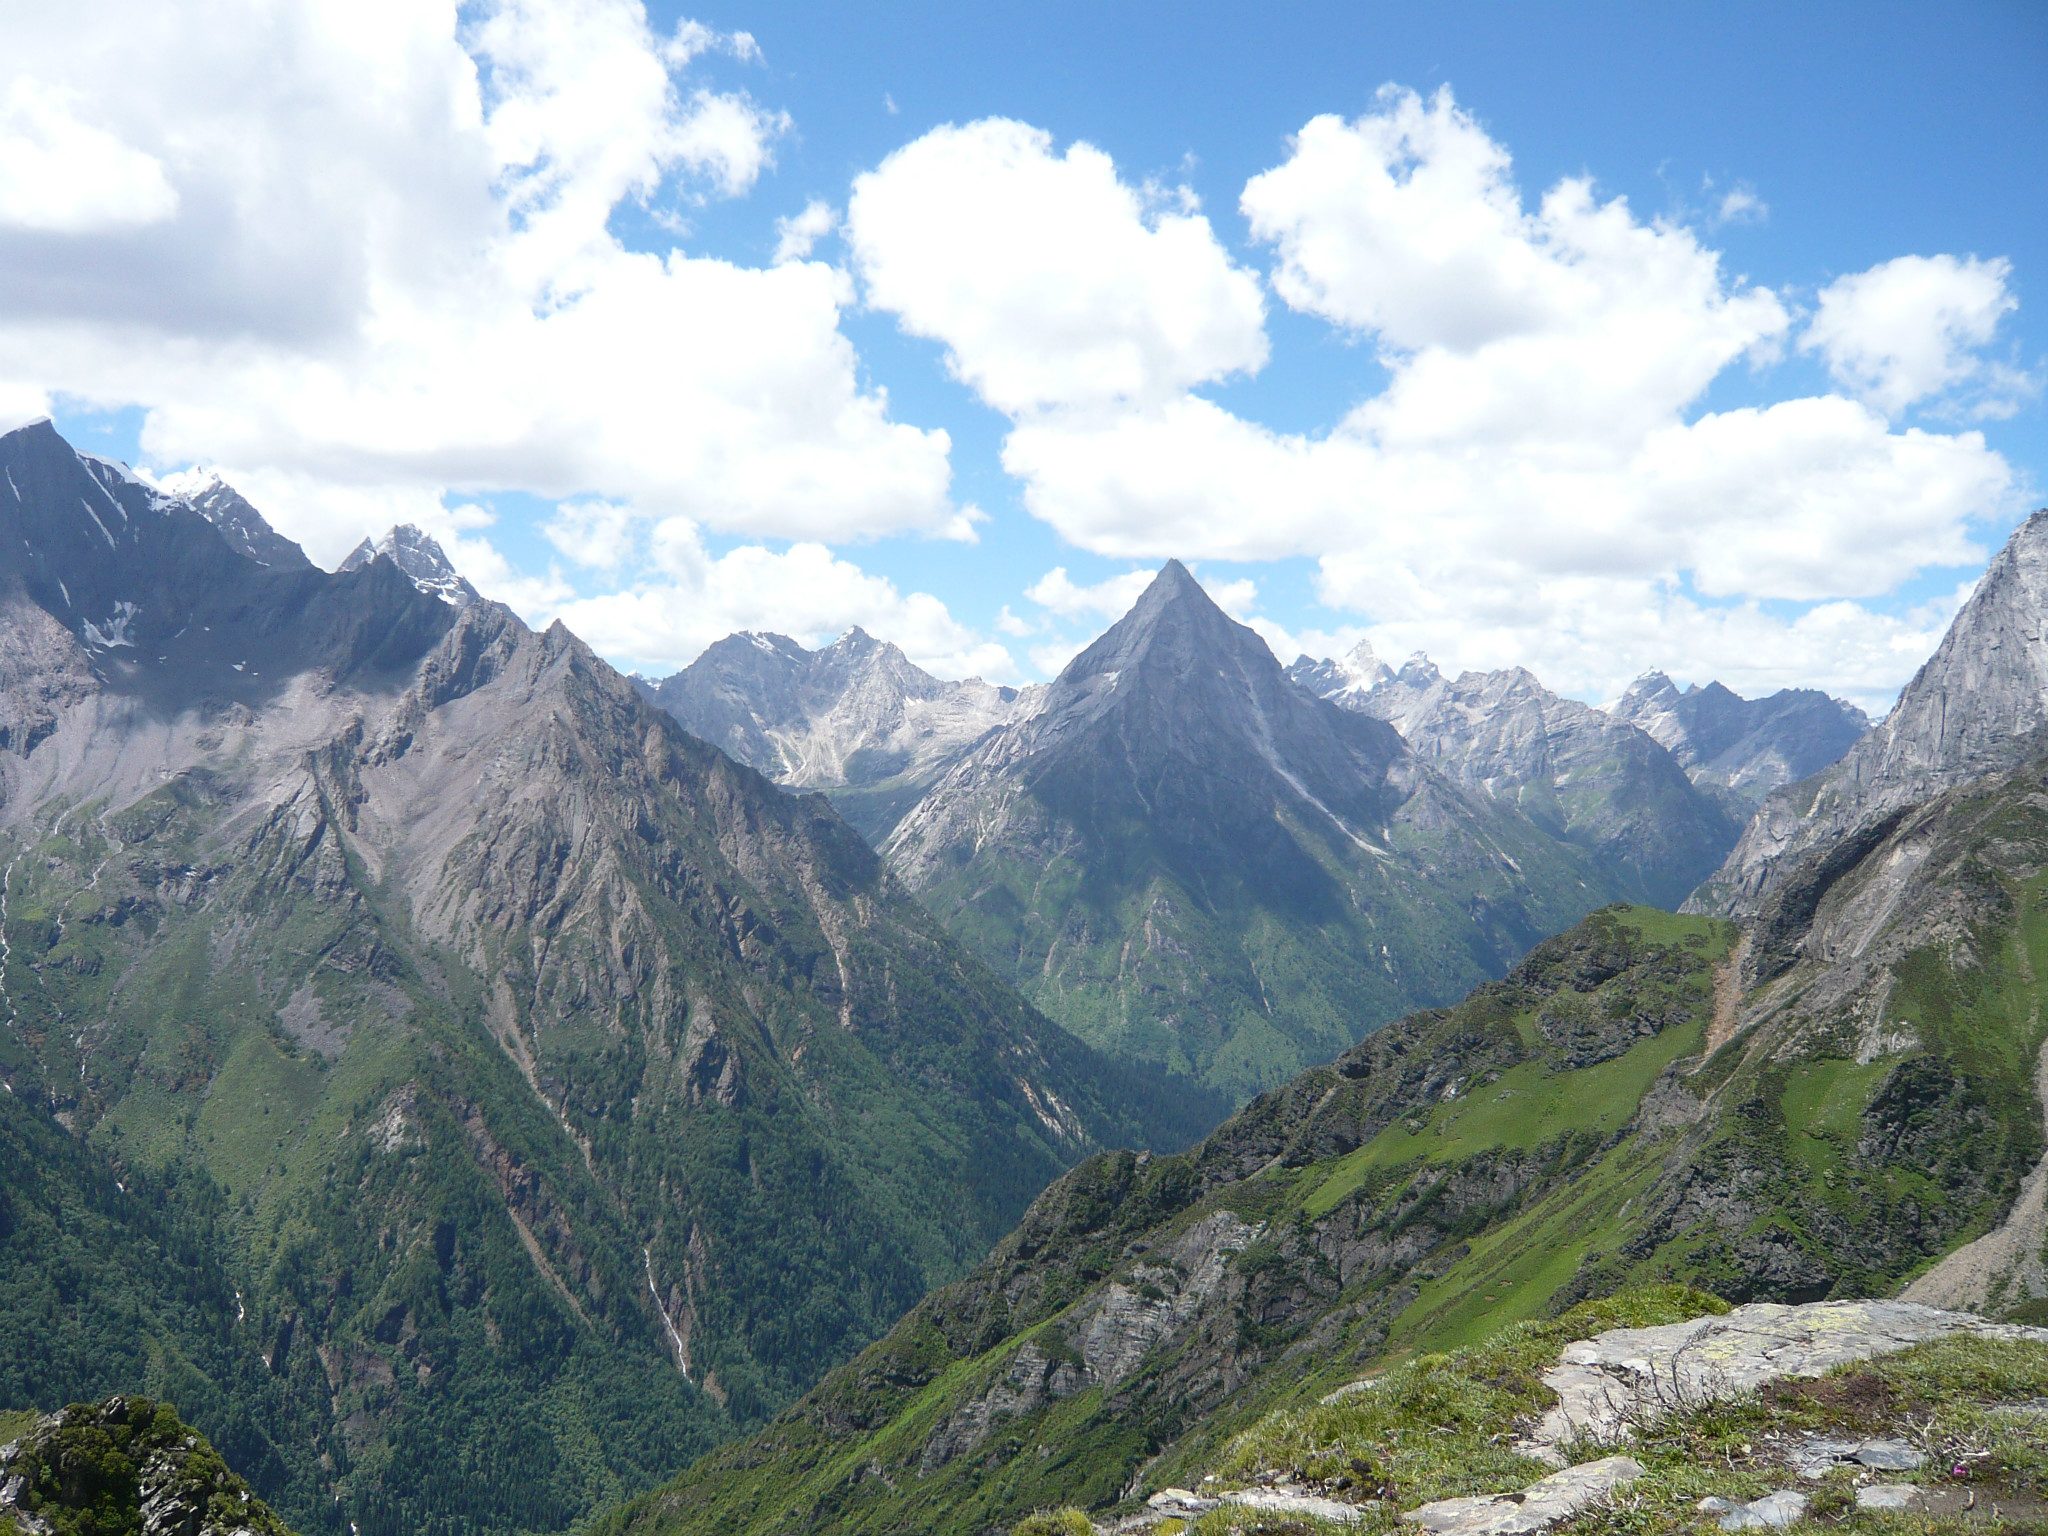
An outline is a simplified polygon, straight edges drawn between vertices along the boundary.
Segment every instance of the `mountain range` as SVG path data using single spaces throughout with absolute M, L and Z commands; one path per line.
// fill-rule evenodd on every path
M 2048 512 L 2021 526 L 1882 725 L 1810 691 L 1753 701 L 1648 675 L 1609 711 L 1560 698 L 1521 670 L 1445 678 L 1424 658 L 1279 661 L 1172 562 L 1125 617 L 1038 690 L 939 681 L 858 631 L 817 653 L 775 636 L 735 636 L 664 684 L 621 677 L 559 625 L 538 633 L 467 586 L 431 537 L 401 527 L 324 573 L 217 478 L 152 482 L 68 446 L 45 422 L 0 440 L 0 1410 L 127 1394 L 36 1430 L 49 1439 L 138 1415 L 204 1461 L 212 1452 L 133 1395 L 172 1401 L 257 1496 L 308 1533 L 998 1532 L 1055 1503 L 1127 1517 L 1155 1490 L 1245 1475 L 1232 1437 L 1359 1388 L 1359 1377 L 1642 1282 L 1687 1282 L 1739 1302 L 1891 1294 L 1999 1315 L 2048 1305 L 2048 1037 L 2037 978 L 2048 961 Z
M 2048 534 L 2045 512 L 2019 529 L 1894 712 L 1839 765 L 1775 793 L 1701 900 L 1735 916 L 1618 906 L 1595 912 L 1450 1008 L 1416 1012 L 1255 1100 L 1183 1155 L 1103 1154 L 1062 1177 L 974 1273 L 924 1300 L 899 1326 L 749 1440 L 714 1452 L 665 1489 L 631 1502 L 599 1528 L 607 1535 L 1007 1531 L 1033 1510 L 1068 1505 L 1112 1529 L 1194 1501 L 1168 1489 L 1258 1488 L 1249 1444 L 1285 1445 L 1331 1499 L 1382 1520 L 1379 1458 L 1395 1448 L 1305 1439 L 1330 1405 L 1385 1384 L 1388 1365 L 1410 1364 L 1409 1404 L 1424 1435 L 1467 1423 L 1468 1403 L 1429 1389 L 1444 1354 L 1599 1296 L 1657 1295 L 1676 1281 L 1740 1302 L 1886 1296 L 2003 1317 L 2048 1318 L 2048 1035 L 2039 982 L 2048 961 L 2048 742 L 2038 733 L 2048 674 L 2035 671 L 2048 594 L 2034 579 Z M 1540 1475 L 1505 1445 L 1499 1480 Z M 1723 1423 L 1731 1467 L 1752 1430 Z M 1533 1421 L 1502 1412 L 1493 1445 Z
M 1703 696 L 1728 708 L 1678 711 L 1712 747 L 1694 774 L 1675 750 L 1629 720 L 1553 694 L 1523 669 L 1446 679 L 1420 655 L 1395 672 L 1362 646 L 1341 661 L 1300 658 L 1283 672 L 1258 636 L 1229 620 L 1182 567 L 1171 563 L 1130 613 L 1050 684 L 1019 691 L 937 680 L 858 629 L 816 652 L 778 635 L 732 635 L 647 692 L 688 728 L 787 785 L 823 789 L 952 930 L 1057 1021 L 1113 1053 L 1162 1063 L 1240 1096 L 1282 1079 L 1409 1007 L 1450 1001 L 1560 926 L 1615 898 L 1675 907 L 1723 861 L 1748 813 L 1714 774 L 1756 784 L 1777 764 L 1840 755 L 1851 707 L 1802 708 L 1786 694 L 1752 707 L 1717 685 Z M 1757 714 L 1735 741 L 1725 740 L 1728 710 Z M 1392 724 L 1392 736 L 1344 722 L 1342 711 Z M 1339 707 L 1337 716 L 1305 706 L 1301 694 Z M 1385 824 L 1382 844 L 1358 831 Z
M 1678 905 L 1722 860 L 1741 828 L 1720 802 L 1696 786 L 1672 752 L 1639 728 L 1591 706 L 1553 694 L 1525 669 L 1465 674 L 1450 681 L 1420 654 L 1394 672 L 1361 647 L 1342 664 L 1299 658 L 1288 671 L 1297 683 L 1346 708 L 1389 722 L 1418 755 L 1468 789 L 1514 806 L 1551 836 L 1591 854 L 1602 872 L 1604 890 L 1628 899 L 1666 907 Z
M 688 730 L 788 787 L 827 791 L 843 815 L 877 845 L 956 757 L 990 729 L 1031 708 L 1037 691 L 991 686 L 977 679 L 945 683 L 920 670 L 893 644 L 875 640 L 856 626 L 829 646 L 811 652 L 785 636 L 749 633 L 732 635 L 708 647 L 688 668 L 644 690 Z
M 1109 1145 L 1181 1145 L 1215 1122 L 1227 1103 L 1103 1057 L 1040 1015 L 931 919 L 821 796 L 789 794 L 690 735 L 560 626 L 536 634 L 500 605 L 451 593 L 437 548 L 402 531 L 337 575 L 285 557 L 246 502 L 195 504 L 70 448 L 46 422 L 0 437 L 0 1214 L 0 1383 L 15 1402 L 55 1404 L 118 1389 L 174 1397 L 301 1530 L 375 1532 L 561 1530 L 776 1409 L 985 1252 L 1061 1169 Z
M 1067 665 L 1026 715 L 990 732 L 954 762 L 883 843 L 882 856 L 947 926 L 1068 1029 L 1120 1055 L 1163 1064 L 1240 1096 L 1282 1080 L 1411 1007 L 1452 999 L 1611 894 L 1591 860 L 1548 836 L 1512 809 L 1467 791 L 1428 765 L 1390 726 L 1315 699 L 1290 683 L 1262 639 L 1226 616 L 1178 562 L 1168 564 L 1128 614 Z

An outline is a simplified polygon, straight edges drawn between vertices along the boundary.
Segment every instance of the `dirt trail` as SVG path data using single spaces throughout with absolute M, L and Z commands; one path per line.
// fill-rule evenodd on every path
M 1717 967 L 1715 973 L 1714 1013 L 1708 1029 L 1704 1056 L 1709 1057 L 1732 1037 L 1739 1023 L 1739 1005 L 1741 994 L 1741 974 L 1750 951 L 1751 937 L 1746 931 L 1733 950 Z

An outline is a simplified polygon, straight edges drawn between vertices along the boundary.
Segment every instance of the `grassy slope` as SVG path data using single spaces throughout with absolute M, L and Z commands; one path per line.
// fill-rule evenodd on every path
M 1250 888 L 1229 865 L 1194 871 L 1141 823 L 1082 839 L 1061 835 L 1059 818 L 1027 799 L 1015 819 L 1039 833 L 995 842 L 920 893 L 947 926 L 1046 1013 L 1092 1044 L 1121 1057 L 1159 1063 L 1244 1099 L 1328 1059 L 1380 1024 L 1416 1008 L 1449 1003 L 1506 966 L 1540 937 L 1561 930 L 1618 893 L 1591 858 L 1499 813 L 1487 829 L 1529 875 L 1515 891 L 1445 848 L 1442 833 L 1396 825 L 1397 861 L 1333 846 L 1328 832 L 1280 819 L 1265 835 L 1290 840 L 1317 875 L 1292 889 Z
M 1716 965 L 1735 936 L 1729 925 L 1630 908 L 1597 915 L 1455 1009 L 1415 1016 L 1250 1106 L 1197 1153 L 1136 1168 L 1085 1166 L 973 1278 L 942 1293 L 754 1441 L 713 1454 L 678 1482 L 613 1517 L 607 1532 L 987 1530 L 1060 1503 L 1112 1510 L 1131 1492 L 1195 1482 L 1271 1411 L 1298 1411 L 1375 1361 L 1397 1363 L 1472 1344 L 1631 1284 L 1691 1282 L 1740 1298 L 1883 1294 L 1997 1219 L 2040 1149 L 2040 1111 L 2029 1081 L 2043 1031 L 2034 976 L 2048 973 L 2048 811 L 2001 791 L 1953 811 L 1938 888 L 1968 890 L 1967 929 L 1903 953 L 1888 1016 L 1911 1023 L 1921 1045 L 1857 1065 L 1858 1018 L 1793 1006 L 1701 1060 Z M 1137 1288 L 1145 1264 L 1221 1210 L 1255 1227 L 1199 1321 L 1158 1343 L 1129 1377 L 999 1414 L 972 1453 L 923 1470 L 919 1458 L 966 1405 L 997 1404 L 1019 1375 L 1027 1333 L 1043 1352 L 1074 1348 L 1115 1287 Z
M 1044 1025 L 969 958 L 910 931 L 924 915 L 846 949 L 895 1012 L 843 1027 L 812 981 L 832 952 L 803 916 L 742 883 L 684 899 L 644 881 L 635 894 L 675 965 L 704 1013 L 751 1023 L 693 1076 L 679 1016 L 627 1032 L 597 1023 L 576 998 L 536 1018 L 525 1042 L 543 1101 L 496 1038 L 490 999 L 470 967 L 413 939 L 398 899 L 321 839 L 308 849 L 272 827 L 247 846 L 214 847 L 220 799 L 204 775 L 188 775 L 115 814 L 80 806 L 38 842 L 0 847 L 8 873 L 6 993 L 11 1022 L 0 1041 L 19 1153 L 2 1168 L 0 1242 L 21 1328 L 0 1320 L 0 1407 L 138 1390 L 175 1397 L 302 1529 L 383 1532 L 558 1530 L 657 1481 L 718 1440 L 764 1418 L 896 1320 L 930 1287 L 963 1272 L 1072 1157 L 1014 1090 L 1020 1072 L 1051 1083 L 1108 1138 L 1139 1139 L 1166 1097 Z M 560 981 L 534 976 L 527 930 L 513 927 L 480 969 L 533 995 Z M 694 1306 L 693 1381 L 684 1382 L 648 1288 L 659 1274 L 672 1315 Z M 616 977 L 611 934 L 553 931 L 547 952 Z M 683 811 L 672 835 L 684 882 L 722 866 Z M 333 1035 L 323 1055 L 285 1027 L 314 1001 Z M 745 937 L 710 928 L 683 899 L 714 905 Z M 1046 1037 L 1035 1061 L 1009 1050 L 1022 1024 Z M 64 1138 L 25 1098 L 44 1099 L 82 1139 Z M 1188 1121 L 1218 1107 L 1177 1094 Z
M 676 1484 L 612 1517 L 607 1532 L 980 1531 L 1046 1504 L 1113 1504 L 1140 1468 L 1147 1487 L 1173 1482 L 1280 1396 L 1319 1390 L 1355 1371 L 1359 1347 L 1429 1348 L 1541 1309 L 1602 1230 L 1585 1219 L 1589 1184 L 1607 1189 L 1607 1160 L 1573 1183 L 1664 1063 L 1696 1043 L 1711 996 L 1712 968 L 1731 942 L 1726 925 L 1628 909 L 1595 922 L 1634 959 L 1634 966 L 1593 989 L 1604 1002 L 1626 994 L 1636 1009 L 1674 1014 L 1674 1024 L 1577 1072 L 1518 1057 L 1540 1046 L 1541 995 L 1510 980 L 1448 1015 L 1425 1016 L 1416 1031 L 1418 1056 L 1478 1027 L 1502 1054 L 1503 1065 L 1454 1099 L 1420 1109 L 1395 1086 L 1379 1098 L 1370 1072 L 1346 1089 L 1376 1133 L 1349 1151 L 1203 1187 L 1202 1164 L 1227 1160 L 1228 1126 L 1204 1152 L 1137 1165 L 1089 1164 L 1063 1181 L 1052 1233 L 1026 1229 L 976 1277 L 1002 1301 L 973 1296 L 976 1279 L 942 1293 L 754 1441 L 716 1453 Z M 1223 1312 L 1234 1337 L 1221 1350 L 1249 1379 L 1238 1389 L 1191 1411 L 1168 1359 L 1109 1390 L 1097 1385 L 1001 1426 L 976 1453 L 919 1475 L 924 1449 L 948 1417 L 1004 1379 L 1027 1340 L 1054 1351 L 1139 1241 L 1155 1253 L 1221 1210 L 1267 1232 L 1232 1261 L 1245 1288 Z M 1323 1281 L 1313 1316 L 1266 1322 L 1258 1304 L 1261 1280 L 1277 1295 L 1315 1280 L 1314 1226 L 1342 1208 L 1359 1227 L 1391 1233 L 1440 1221 L 1437 1249 L 1454 1249 L 1465 1224 L 1489 1225 L 1483 1211 L 1430 1212 L 1444 1170 L 1506 1151 L 1525 1155 L 1547 1197 L 1508 1200 L 1495 1243 L 1479 1242 L 1421 1289 L 1384 1270 L 1346 1286 Z M 1049 1278 L 1015 1331 L 1001 1328 L 1021 1270 Z M 1352 1339 L 1330 1338 L 1314 1353 L 1291 1352 L 1318 1319 L 1350 1313 Z M 1571 1239 L 1532 1258 L 1514 1217 Z M 1347 1081 L 1326 1070 L 1298 1092 L 1311 1102 Z

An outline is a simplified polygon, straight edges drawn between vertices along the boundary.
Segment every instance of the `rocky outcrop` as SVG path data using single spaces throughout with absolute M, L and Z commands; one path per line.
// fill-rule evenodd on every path
M 1858 707 L 1814 689 L 1784 689 L 1758 700 L 1746 700 L 1717 682 L 1680 689 L 1662 672 L 1652 671 L 1635 680 L 1609 711 L 1616 718 L 1639 727 L 1668 749 L 1694 783 L 1722 790 L 1744 807 L 1752 807 L 1772 791 L 1829 768 L 1871 729 L 1868 718 Z
M 1392 724 L 1417 756 L 1469 789 L 1512 805 L 1554 837 L 1585 849 L 1599 861 L 1613 890 L 1656 906 L 1674 907 L 1721 862 L 1740 828 L 1716 799 L 1699 791 L 1664 746 L 1633 724 L 1545 689 L 1531 673 L 1519 668 L 1447 679 L 1420 653 L 1394 673 L 1362 649 L 1342 663 L 1297 661 L 1288 676 L 1320 697 Z
M 1569 1446 L 1578 1439 L 1608 1445 L 1667 1415 L 1752 1393 L 1773 1380 L 1818 1377 L 1836 1368 L 1958 1334 L 1993 1340 L 2048 1343 L 2048 1329 L 1987 1322 L 1984 1318 L 1902 1301 L 1852 1300 L 1800 1306 L 1758 1304 L 1662 1327 L 1612 1330 L 1566 1346 L 1560 1364 L 1541 1377 L 1559 1399 L 1517 1451 L 1562 1466 Z M 1884 1456 L 1874 1453 L 1870 1465 L 1884 1465 Z
M 39 1418 L 24 1435 L 0 1448 L 0 1515 L 31 1536 L 47 1536 L 55 1530 L 138 1530 L 142 1536 L 292 1536 L 283 1523 L 224 1462 L 205 1438 L 186 1427 L 171 1407 L 147 1398 L 113 1396 L 100 1403 L 76 1405 Z

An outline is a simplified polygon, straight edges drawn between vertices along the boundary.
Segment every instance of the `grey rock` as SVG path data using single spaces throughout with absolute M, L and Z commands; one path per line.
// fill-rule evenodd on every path
M 1561 1469 L 1515 1493 L 1463 1497 L 1432 1502 L 1402 1514 L 1400 1520 L 1441 1536 L 1526 1536 L 1564 1521 L 1643 1475 L 1642 1466 L 1630 1456 L 1618 1455 Z
M 1718 682 L 1690 686 L 1682 691 L 1661 671 L 1640 676 L 1609 711 L 1616 718 L 1642 728 L 1668 750 L 1694 783 L 1724 790 L 1742 805 L 1751 808 L 1773 790 L 1808 777 L 1836 763 L 1871 728 L 1867 716 L 1857 706 L 1814 689 L 1785 689 L 1761 699 L 1746 700 Z
M 1819 1479 L 1836 1466 L 1854 1460 L 1861 1445 L 1860 1441 L 1836 1438 L 1817 1438 L 1801 1442 L 1790 1451 L 1787 1458 L 1795 1472 L 1807 1479 Z
M 1730 1531 L 1760 1528 L 1780 1528 L 1794 1524 L 1804 1518 L 1810 1501 L 1805 1494 L 1790 1490 L 1779 1490 L 1724 1514 L 1720 1521 L 1722 1528 Z
M 337 567 L 338 573 L 362 569 L 381 557 L 388 559 L 418 590 L 458 608 L 480 601 L 480 595 L 454 567 L 437 541 L 413 524 L 396 525 L 375 542 L 365 538 Z
M 1741 829 L 1722 802 L 1696 786 L 1666 747 L 1633 723 L 1549 691 L 1524 668 L 1446 678 L 1419 652 L 1396 673 L 1356 652 L 1343 663 L 1297 661 L 1288 676 L 1313 693 L 1392 724 L 1418 756 L 1466 788 L 1513 805 L 1553 836 L 1584 848 L 1601 861 L 1616 889 L 1631 899 L 1667 907 L 1678 905 L 1720 863 Z
M 1205 1498 L 1185 1489 L 1170 1487 L 1154 1492 L 1147 1500 L 1148 1508 L 1167 1511 L 1204 1512 L 1219 1506 L 1220 1500 L 1213 1498 Z
M 2048 1341 L 2048 1330 L 2005 1324 L 1908 1302 L 1876 1300 L 1814 1303 L 1796 1306 L 1760 1303 L 1664 1327 L 1614 1330 L 1565 1346 L 1560 1363 L 1542 1378 L 1560 1398 L 1528 1440 L 1516 1445 L 1525 1455 L 1551 1451 L 1582 1438 L 1608 1443 L 1673 1411 L 1686 1411 L 1749 1392 L 1779 1378 L 1819 1376 L 1836 1367 L 1960 1333 L 1991 1339 Z
M 1358 1506 L 1288 1488 L 1278 1488 L 1235 1490 L 1220 1495 L 1218 1502 L 1275 1514 L 1304 1516 L 1339 1524 L 1353 1524 L 1364 1519 L 1367 1511 Z
M 1855 1492 L 1856 1506 L 1860 1509 L 1878 1511 L 1904 1511 L 1913 1509 L 1924 1503 L 1924 1495 L 1921 1489 L 1911 1484 L 1883 1484 L 1859 1486 Z
M 1898 1471 L 1916 1470 L 1926 1464 L 1928 1457 L 1924 1452 L 1902 1441 L 1892 1440 L 1871 1440 L 1862 1444 L 1855 1452 L 1855 1459 L 1864 1466 L 1877 1470 Z

